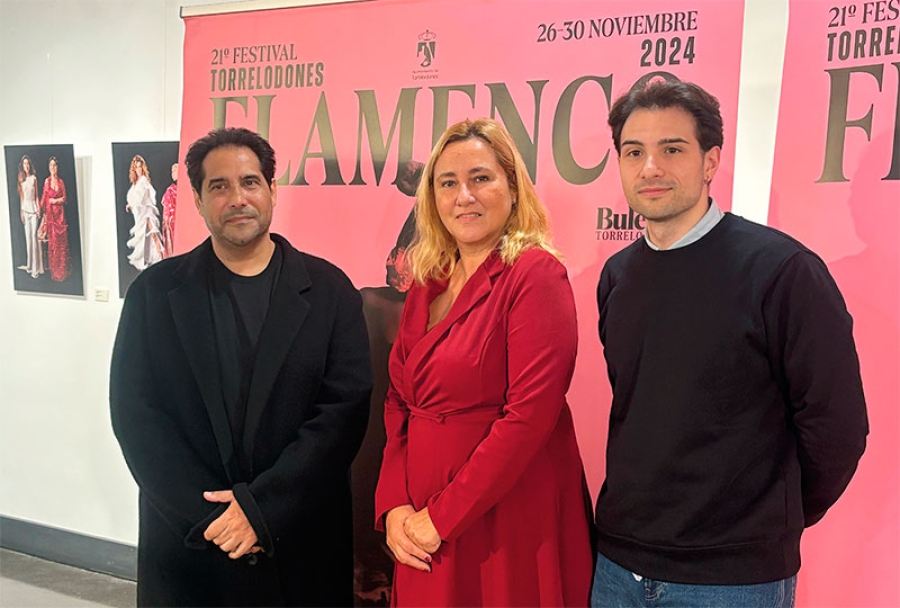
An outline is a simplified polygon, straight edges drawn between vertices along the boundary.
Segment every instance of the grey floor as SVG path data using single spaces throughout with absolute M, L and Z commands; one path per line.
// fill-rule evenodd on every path
M 0 548 L 0 608 L 80 608 L 107 607 L 122 608 L 135 606 L 135 583 L 121 579 L 75 568 L 6 550 Z

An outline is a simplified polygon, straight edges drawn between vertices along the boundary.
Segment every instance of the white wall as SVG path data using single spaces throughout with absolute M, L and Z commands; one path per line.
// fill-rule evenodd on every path
M 137 540 L 137 490 L 123 462 L 109 424 L 107 394 L 109 360 L 121 303 L 118 297 L 111 142 L 178 140 L 180 130 L 182 27 L 179 6 L 204 4 L 203 0 L 0 0 L 0 145 L 73 143 L 77 162 L 86 298 L 55 297 L 14 292 L 7 213 L 0 213 L 0 487 L 0 514 L 130 544 Z M 734 211 L 764 222 L 768 199 L 788 0 L 747 0 L 737 142 L 725 142 L 736 147 Z M 109 289 L 110 302 L 93 301 L 94 289 Z M 6 187 L 0 189 L 0 210 L 8 205 Z

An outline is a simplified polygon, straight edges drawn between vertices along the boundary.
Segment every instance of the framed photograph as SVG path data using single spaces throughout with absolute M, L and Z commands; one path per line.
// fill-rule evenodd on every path
M 117 234 L 117 255 L 119 275 L 119 295 L 123 298 L 130 285 L 142 270 L 172 255 L 174 241 L 179 153 L 179 142 L 133 142 L 112 144 Z
M 83 296 L 83 269 L 80 234 L 79 211 L 74 152 L 71 144 L 56 145 L 24 145 L 4 146 L 7 178 L 14 284 L 15 291 Z

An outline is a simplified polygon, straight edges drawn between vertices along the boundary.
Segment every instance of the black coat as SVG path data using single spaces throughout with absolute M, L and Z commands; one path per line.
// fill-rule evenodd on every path
M 210 307 L 208 279 L 214 254 L 209 240 L 187 254 L 163 261 L 143 272 L 131 286 L 125 300 L 112 359 L 110 399 L 112 426 L 140 492 L 140 527 L 138 553 L 138 604 L 187 606 L 232 605 L 352 605 L 352 523 L 348 471 L 366 428 L 371 380 L 367 335 L 359 295 L 342 271 L 323 260 L 298 252 L 283 238 L 273 235 L 283 251 L 283 263 L 258 342 L 241 445 L 235 448 L 223 398 Z M 266 552 L 233 560 L 203 537 L 203 531 L 225 508 L 203 500 L 202 491 L 232 489 Z

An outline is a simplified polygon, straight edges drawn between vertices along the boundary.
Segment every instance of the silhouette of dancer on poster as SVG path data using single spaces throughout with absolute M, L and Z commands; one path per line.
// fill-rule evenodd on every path
M 394 564 L 384 541 L 384 535 L 374 530 L 374 493 L 385 443 L 384 414 L 383 407 L 388 385 L 388 359 L 398 328 L 406 295 L 413 281 L 405 254 L 415 233 L 415 214 L 411 210 L 400 231 L 395 245 L 386 259 L 386 286 L 362 288 L 363 310 L 367 322 L 372 361 L 373 385 L 369 423 L 361 449 L 352 469 L 352 486 L 355 516 L 354 524 L 355 564 L 354 594 L 357 606 L 389 606 Z M 422 163 L 410 161 L 403 168 L 396 187 L 401 193 L 413 199 L 424 168 Z

